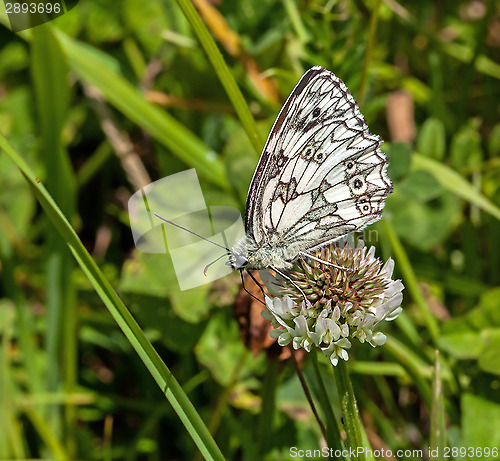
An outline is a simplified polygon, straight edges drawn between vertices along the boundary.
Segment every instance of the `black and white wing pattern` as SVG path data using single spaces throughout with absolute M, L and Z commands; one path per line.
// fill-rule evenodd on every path
M 247 200 L 245 225 L 247 237 L 253 240 L 257 246 L 270 248 L 286 246 L 288 255 L 321 247 L 351 232 L 359 230 L 380 219 L 385 197 L 391 192 L 392 186 L 386 172 L 388 161 L 380 149 L 382 141 L 378 136 L 371 134 L 356 102 L 343 82 L 331 72 L 316 65 L 305 73 L 287 100 L 273 126 L 251 184 Z

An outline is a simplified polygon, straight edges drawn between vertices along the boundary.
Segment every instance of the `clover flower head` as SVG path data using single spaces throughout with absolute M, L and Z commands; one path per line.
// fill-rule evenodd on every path
M 367 342 L 374 347 L 385 344 L 387 337 L 377 329 L 381 321 L 394 319 L 401 313 L 402 291 L 404 287 L 400 280 L 393 280 L 394 261 L 390 259 L 384 264 L 375 256 L 375 247 L 367 248 L 361 239 L 355 248 L 352 237 L 343 245 L 335 245 L 323 249 L 312 255 L 321 260 L 332 263 L 339 267 L 331 266 L 313 259 L 307 261 L 301 260 L 287 275 L 290 280 L 276 277 L 265 271 L 261 271 L 261 277 L 272 296 L 266 296 L 266 308 L 261 315 L 270 320 L 274 329 L 271 333 L 281 346 L 291 344 L 295 349 L 302 348 L 309 352 L 315 346 L 327 356 L 333 365 L 337 365 L 339 359 L 348 360 L 349 356 L 347 350 L 351 348 L 353 338 L 357 338 L 361 343 Z

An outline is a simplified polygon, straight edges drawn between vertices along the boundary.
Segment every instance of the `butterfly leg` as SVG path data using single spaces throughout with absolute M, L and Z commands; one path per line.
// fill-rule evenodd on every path
M 302 295 L 307 306 L 311 304 L 308 300 L 305 294 L 301 288 L 289 277 L 285 274 L 279 270 L 272 266 L 268 267 L 273 270 L 277 274 L 279 275 L 292 284 Z
M 299 255 L 305 258 L 309 258 L 326 265 L 337 268 L 337 269 L 345 271 L 350 271 L 348 272 L 354 271 L 354 269 L 342 267 L 334 264 L 327 261 L 325 261 L 316 257 L 303 252 L 299 252 Z
M 265 305 L 265 302 L 264 302 L 248 291 L 246 287 L 245 286 L 243 275 L 243 270 L 240 270 L 240 273 L 242 284 L 244 291 L 256 300 L 261 303 Z M 257 285 L 258 285 L 262 292 L 265 297 L 265 294 L 262 286 L 255 278 L 251 273 L 252 272 L 248 271 L 247 272 Z

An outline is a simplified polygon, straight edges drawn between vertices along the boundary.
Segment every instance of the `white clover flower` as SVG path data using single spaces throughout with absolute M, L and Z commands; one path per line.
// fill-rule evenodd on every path
M 314 256 L 320 259 L 351 270 L 347 271 L 313 260 L 307 261 L 301 260 L 298 264 L 288 275 L 294 283 L 272 276 L 268 271 L 261 271 L 261 277 L 274 298 L 266 296 L 267 309 L 262 312 L 263 316 L 271 321 L 274 329 L 271 334 L 283 346 L 291 343 L 295 349 L 303 348 L 309 352 L 315 346 L 327 356 L 333 365 L 337 365 L 339 359 L 348 360 L 348 350 L 351 346 L 351 339 L 356 338 L 362 343 L 367 342 L 374 347 L 385 344 L 387 337 L 376 329 L 383 320 L 394 320 L 401 313 L 402 291 L 404 287 L 400 280 L 391 280 L 395 262 L 390 258 L 382 267 L 382 263 L 375 255 L 375 247 L 367 249 L 361 239 L 355 249 L 352 239 L 343 246 L 332 246 L 317 252 Z M 294 284 L 301 288 L 307 299 L 306 301 Z

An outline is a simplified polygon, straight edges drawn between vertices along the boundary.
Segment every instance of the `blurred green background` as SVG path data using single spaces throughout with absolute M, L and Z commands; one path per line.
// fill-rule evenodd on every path
M 290 459 L 289 446 L 318 449 L 321 436 L 291 362 L 277 362 L 271 352 L 254 354 L 243 345 L 233 309 L 240 283 L 237 274 L 188 292 L 180 292 L 169 256 L 139 253 L 134 248 L 127 215 L 127 199 L 144 184 L 195 166 L 208 205 L 236 206 L 243 211 L 248 186 L 264 140 L 283 101 L 306 69 L 320 64 L 342 78 L 360 104 L 371 131 L 384 137 L 395 192 L 387 200 L 383 219 L 367 237 L 383 258 L 394 257 L 397 275 L 405 284 L 404 315 L 384 329 L 389 338 L 387 345 L 376 349 L 360 344 L 352 349 L 349 364 L 367 436 L 374 448 L 425 449 L 430 445 L 434 350 L 440 350 L 447 444 L 451 447 L 500 447 L 500 6 L 494 0 L 431 2 L 304 0 L 194 1 L 245 98 L 231 101 L 190 24 L 176 1 L 81 0 L 75 8 L 52 22 L 17 34 L 10 31 L 4 11 L 0 15 L 0 131 L 31 167 L 74 226 L 81 239 L 207 423 L 224 455 L 230 460 Z M 22 174 L 6 155 L 0 152 L 0 459 L 201 460 L 184 426 L 74 260 L 63 239 L 44 214 Z M 317 384 L 307 358 L 302 369 L 315 396 Z M 256 120 L 260 139 L 247 137 L 250 112 Z M 495 456 L 469 454 L 469 459 L 500 459 Z M 333 377 L 327 387 L 336 401 Z M 332 373 L 325 360 L 324 374 Z M 411 455 L 398 459 L 422 459 Z

